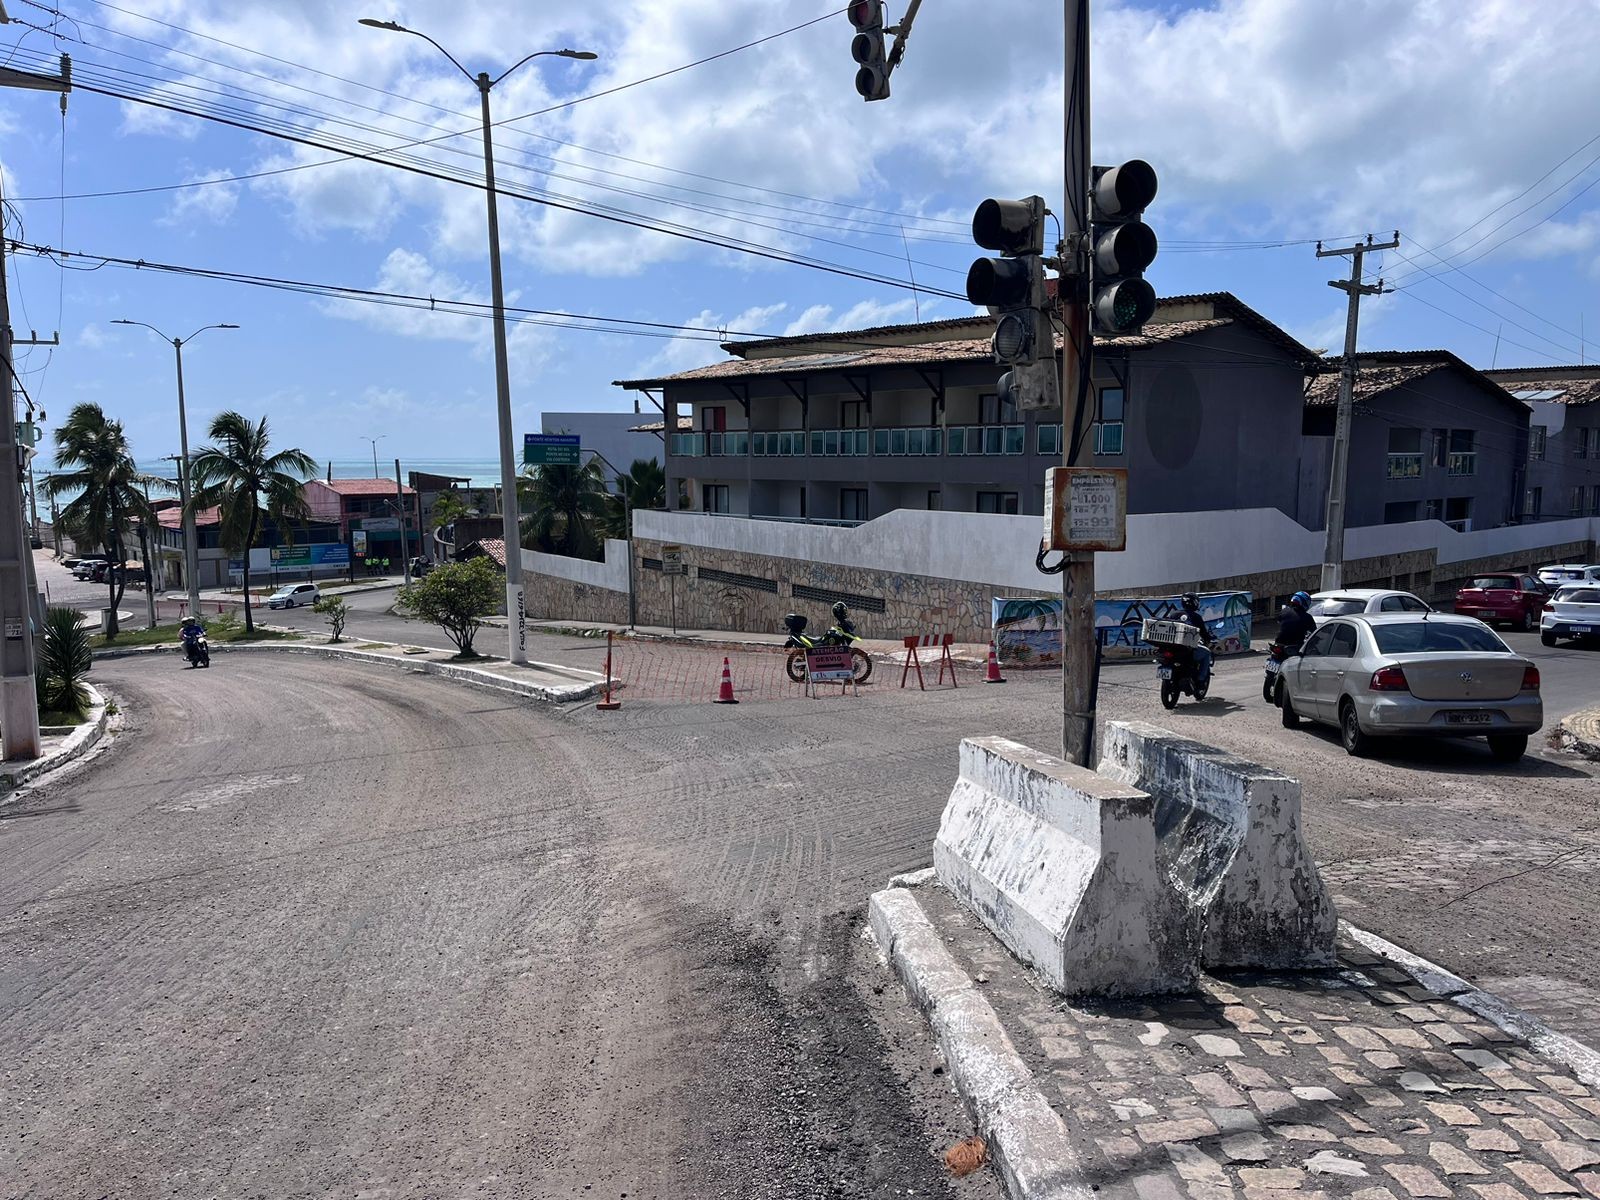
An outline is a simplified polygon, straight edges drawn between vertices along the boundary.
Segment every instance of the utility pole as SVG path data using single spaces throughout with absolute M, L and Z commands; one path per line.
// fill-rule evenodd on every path
M 413 583 L 410 566 L 409 545 L 407 534 L 407 511 L 403 491 L 400 461 L 397 457 L 394 461 L 396 492 L 396 506 L 400 527 L 401 556 L 403 565 L 405 586 L 409 587 Z
M 0 362 L 4 366 L 0 422 L 0 731 L 5 761 L 38 759 L 41 749 L 35 682 L 34 619 L 37 598 L 28 584 L 33 555 L 25 534 L 22 495 L 23 465 L 19 456 L 15 400 L 16 386 L 3 239 L 0 239 Z M 0 86 L 60 92 L 70 92 L 70 57 L 61 56 L 61 75 L 52 77 L 0 67 Z
M 1357 371 L 1356 356 L 1360 298 L 1365 295 L 1377 295 L 1387 291 L 1381 279 L 1375 284 L 1363 284 L 1363 260 L 1366 253 L 1398 248 L 1400 236 L 1396 230 L 1391 241 L 1379 244 L 1370 233 L 1364 241 L 1348 247 L 1326 249 L 1318 241 L 1316 252 L 1318 258 L 1347 255 L 1352 259 L 1350 279 L 1329 281 L 1329 286 L 1345 292 L 1348 298 L 1346 331 L 1326 510 L 1325 544 L 1320 584 L 1322 591 L 1342 587 L 1349 452 L 1353 414 L 1353 394 Z
M 1063 466 L 1074 466 L 1081 442 L 1093 419 L 1094 389 L 1084 386 L 1085 354 L 1090 344 L 1086 242 L 1088 230 L 1090 95 L 1089 0 L 1065 0 L 1064 194 L 1061 215 L 1063 246 L 1058 287 L 1064 327 L 1061 364 L 1061 399 L 1064 431 Z M 1093 740 L 1096 644 L 1094 601 L 1095 563 L 1093 551 L 1067 552 L 1063 580 L 1063 758 L 1088 767 Z

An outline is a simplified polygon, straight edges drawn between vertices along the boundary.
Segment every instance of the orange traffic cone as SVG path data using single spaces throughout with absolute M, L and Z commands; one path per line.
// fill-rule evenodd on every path
M 991 684 L 1006 682 L 1000 671 L 995 643 L 991 641 L 989 649 L 985 682 Z
M 714 702 L 718 704 L 736 704 L 740 702 L 734 697 L 729 660 L 726 656 L 723 663 L 721 679 L 718 697 Z

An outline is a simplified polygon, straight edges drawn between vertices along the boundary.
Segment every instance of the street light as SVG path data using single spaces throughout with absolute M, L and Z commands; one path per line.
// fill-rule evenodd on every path
M 213 324 L 198 329 L 187 338 L 168 337 L 162 330 L 143 322 L 117 318 L 110 323 L 140 326 L 150 330 L 175 347 L 181 458 L 179 465 L 179 480 L 184 538 L 184 559 L 189 598 L 189 614 L 199 616 L 198 562 L 194 516 L 190 509 L 189 452 L 187 434 L 182 355 L 182 346 L 209 329 L 238 329 L 238 325 L 230 323 Z
M 378 470 L 376 450 L 376 443 L 380 440 L 385 440 L 387 435 L 377 435 L 376 437 L 366 436 L 362 440 L 368 440 L 371 445 L 372 450 L 374 474 L 373 478 L 376 479 L 381 477 Z
M 505 309 L 500 254 L 496 188 L 493 162 L 490 90 L 534 57 L 554 56 L 587 61 L 598 58 L 593 52 L 566 49 L 531 53 L 493 79 L 484 71 L 475 76 L 430 36 L 394 22 L 361 17 L 360 25 L 417 36 L 436 48 L 480 91 L 490 265 L 494 322 L 494 338 L 501 472 L 503 538 L 506 549 L 506 577 L 510 662 L 524 664 L 527 660 L 524 592 L 522 582 L 520 522 L 511 407 Z

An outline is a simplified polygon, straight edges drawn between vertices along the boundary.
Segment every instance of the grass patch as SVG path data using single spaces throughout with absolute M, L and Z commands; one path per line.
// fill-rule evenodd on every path
M 91 647 L 97 649 L 127 648 L 151 645 L 171 645 L 176 647 L 179 641 L 179 624 L 172 623 L 144 629 L 120 631 L 114 639 L 109 640 L 103 635 L 96 635 L 90 640 Z M 207 639 L 214 644 L 283 640 L 296 638 L 298 633 L 259 628 L 248 634 L 239 619 L 224 615 L 206 623 Z
M 375 642 L 363 642 L 352 647 L 357 650 L 368 651 L 378 651 L 385 650 L 390 648 L 387 644 Z
M 39 712 L 39 725 L 44 726 L 70 726 L 84 723 L 87 714 L 52 710 Z

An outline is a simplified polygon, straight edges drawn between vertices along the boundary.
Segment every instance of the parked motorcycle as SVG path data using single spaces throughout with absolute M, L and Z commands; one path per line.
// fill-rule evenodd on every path
M 1289 648 L 1277 642 L 1272 642 L 1268 648 L 1263 686 L 1263 700 L 1275 704 L 1279 702 L 1278 690 L 1279 678 L 1283 665 L 1290 653 Z
M 1209 686 L 1209 679 L 1203 682 L 1198 679 L 1195 656 L 1190 648 L 1178 645 L 1160 644 L 1155 647 L 1155 658 L 1160 686 L 1161 703 L 1165 709 L 1175 709 L 1182 694 L 1189 694 L 1197 701 L 1205 699 Z
M 848 608 L 840 601 L 832 608 L 837 623 L 815 640 L 804 633 L 808 621 L 806 617 L 793 613 L 787 615 L 783 621 L 789 635 L 784 644 L 790 651 L 786 664 L 787 675 L 793 682 L 801 683 L 806 680 L 805 652 L 809 649 L 834 646 L 849 647 L 852 655 L 853 680 L 857 685 L 866 682 L 872 673 L 872 659 L 855 644 L 861 640 L 848 616 Z
M 181 642 L 190 666 L 208 668 L 210 664 L 209 645 L 203 629 L 197 629 L 191 632 L 187 630 L 181 634 Z

